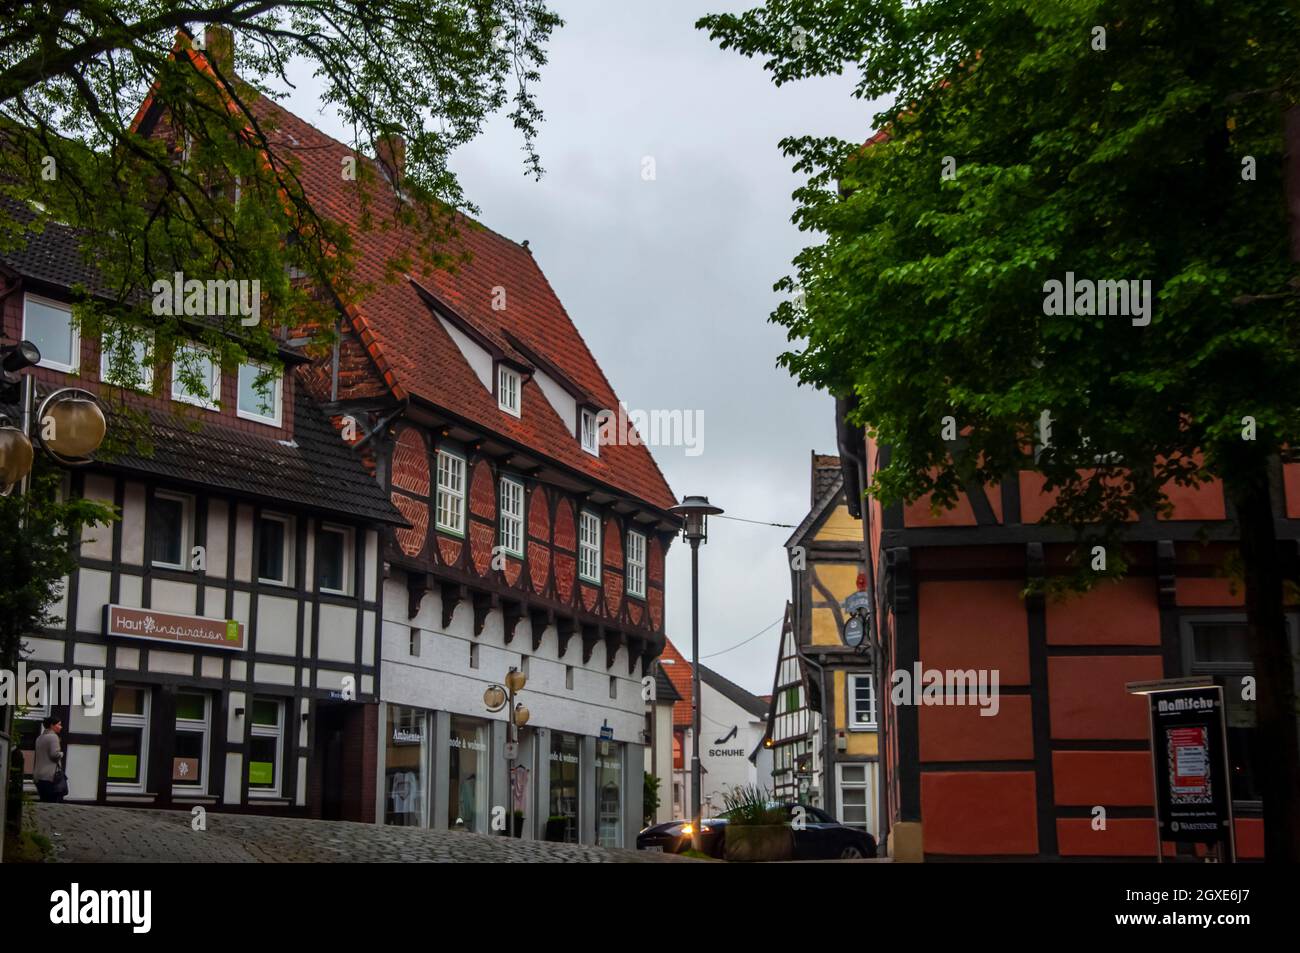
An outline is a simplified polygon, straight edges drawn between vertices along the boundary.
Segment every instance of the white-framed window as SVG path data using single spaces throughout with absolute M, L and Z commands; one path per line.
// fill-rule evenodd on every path
M 188 569 L 193 537 L 194 500 L 191 496 L 162 490 L 154 492 L 150 531 L 151 561 L 153 566 L 184 571 Z
M 176 722 L 171 777 L 173 790 L 191 793 L 206 793 L 209 774 L 209 745 L 211 712 L 210 695 L 200 692 L 179 691 L 176 696 Z
M 106 781 L 109 789 L 115 791 L 141 792 L 145 790 L 148 757 L 150 693 L 148 689 L 138 686 L 116 685 L 113 692 L 106 760 Z
M 217 410 L 220 398 L 220 367 L 211 351 L 196 345 L 181 345 L 176 348 L 173 357 L 171 390 L 173 399 L 211 410 Z M 197 389 L 191 388 L 182 377 L 182 372 L 196 381 Z M 206 392 L 202 387 L 206 382 Z
M 259 583 L 287 586 L 293 584 L 294 574 L 293 556 L 295 548 L 294 541 L 294 522 L 292 517 L 274 513 L 262 513 L 259 519 L 258 534 L 258 579 Z
M 351 591 L 351 582 L 353 575 L 353 534 L 351 528 L 322 524 L 317 535 L 317 584 L 320 592 L 338 595 L 349 595 Z
M 875 806 L 871 789 L 871 766 L 865 763 L 842 762 L 836 765 L 840 821 L 843 825 L 874 835 L 874 826 Z
M 581 449 L 593 455 L 599 456 L 599 437 L 598 417 L 595 411 L 584 408 L 580 411 L 580 435 Z
M 279 427 L 282 422 L 282 375 L 261 364 L 251 362 L 240 364 L 238 371 L 237 417 L 243 418 Z
M 580 513 L 579 542 L 579 577 L 594 584 L 600 582 L 601 526 L 600 518 L 594 513 L 585 510 Z
M 38 366 L 69 372 L 77 372 L 80 362 L 80 345 L 79 330 L 73 321 L 71 305 L 27 293 L 24 297 L 24 306 L 22 339 L 30 341 L 40 350 L 41 359 Z
M 465 531 L 465 478 L 466 462 L 463 457 L 445 450 L 438 450 L 438 458 L 436 509 L 436 526 L 438 530 L 452 533 L 463 536 Z
M 627 560 L 626 575 L 626 589 L 628 594 L 637 597 L 644 598 L 646 590 L 646 538 L 643 533 L 630 529 L 627 534 L 626 549 Z
M 252 702 L 247 780 L 250 796 L 276 796 L 280 794 L 281 774 L 283 758 L 284 720 L 285 706 L 283 701 L 269 698 L 254 698 Z
M 519 373 L 503 363 L 498 363 L 497 388 L 498 404 L 501 409 L 517 417 L 521 416 L 521 378 Z
M 848 701 L 848 725 L 851 730 L 874 730 L 876 726 L 876 706 L 873 674 L 867 673 L 850 673 L 847 677 Z
M 506 552 L 523 559 L 524 531 L 524 487 L 521 481 L 508 477 L 502 477 L 500 481 L 500 523 L 499 544 Z
M 153 368 L 150 363 L 154 338 L 152 332 L 128 325 L 106 324 L 102 332 L 100 346 L 100 378 L 102 382 L 121 387 L 128 387 L 146 393 L 153 392 Z

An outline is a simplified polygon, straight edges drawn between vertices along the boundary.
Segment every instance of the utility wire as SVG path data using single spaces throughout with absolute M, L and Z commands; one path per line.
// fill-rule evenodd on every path
M 712 658 L 725 654 L 751 642 L 784 620 L 784 615 L 783 615 L 752 636 L 724 650 L 700 656 L 700 660 Z
M 711 517 L 717 519 L 724 519 L 771 527 L 782 528 L 796 528 L 796 524 L 788 524 L 773 522 L 761 521 L 731 516 L 723 514 L 718 514 Z

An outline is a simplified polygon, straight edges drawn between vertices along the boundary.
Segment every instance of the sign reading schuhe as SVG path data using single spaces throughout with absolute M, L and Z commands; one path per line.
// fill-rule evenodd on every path
M 1148 696 L 1155 775 L 1157 816 L 1161 840 L 1170 842 L 1223 843 L 1229 857 L 1233 857 L 1231 797 L 1226 751 L 1222 687 L 1203 686 L 1152 691 Z
M 105 607 L 105 635 L 169 642 L 238 651 L 244 648 L 244 625 L 234 620 L 226 620 L 132 608 L 111 604 Z

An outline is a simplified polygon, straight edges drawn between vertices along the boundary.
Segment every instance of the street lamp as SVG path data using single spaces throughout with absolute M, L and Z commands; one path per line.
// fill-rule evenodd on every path
M 0 349 L 0 403 L 18 402 L 21 416 L 16 425 L 6 417 L 0 416 L 0 494 L 8 494 L 17 485 L 23 493 L 34 462 L 33 436 L 46 452 L 62 465 L 86 465 L 105 437 L 107 426 L 105 417 L 96 397 L 88 391 L 74 387 L 60 388 L 46 396 L 37 410 L 34 377 L 19 372 L 38 364 L 41 359 L 39 349 L 29 340 Z
M 508 713 L 507 726 L 506 758 L 508 763 L 507 782 L 507 837 L 514 837 L 514 791 L 516 764 L 518 753 L 518 729 L 528 723 L 530 716 L 528 708 L 516 701 L 517 694 L 522 691 L 527 682 L 527 676 L 517 668 L 512 667 L 505 677 L 504 684 L 492 684 L 484 691 L 483 700 L 488 711 L 495 712 L 506 709 Z
M 700 850 L 701 803 L 700 793 L 701 779 L 700 748 L 701 718 L 701 691 L 700 686 L 698 549 L 701 542 L 707 542 L 707 521 L 709 516 L 722 514 L 724 510 L 710 504 L 706 496 L 686 496 L 680 504 L 671 507 L 669 511 L 683 517 L 683 538 L 691 545 L 692 561 L 692 644 L 693 676 L 693 745 L 691 770 L 692 784 L 691 803 L 692 837 L 694 850 Z

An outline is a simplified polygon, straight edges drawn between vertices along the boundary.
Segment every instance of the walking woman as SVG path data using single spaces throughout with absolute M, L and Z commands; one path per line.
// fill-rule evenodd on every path
M 51 715 L 43 720 L 44 730 L 35 742 L 35 751 L 33 775 L 39 798 L 43 802 L 61 802 L 67 793 L 67 788 L 63 762 L 64 755 L 59 737 L 62 729 L 61 720 Z

